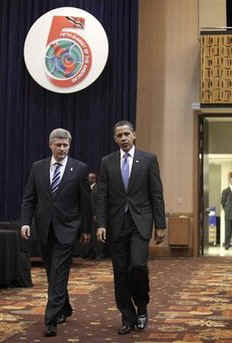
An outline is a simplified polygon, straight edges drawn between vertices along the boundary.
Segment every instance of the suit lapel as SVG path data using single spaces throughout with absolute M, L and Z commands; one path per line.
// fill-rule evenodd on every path
M 51 158 L 47 158 L 49 159 L 46 159 L 45 163 L 44 174 L 44 178 L 42 179 L 46 180 L 46 188 L 49 192 L 50 194 L 50 168 Z
M 114 179 L 120 188 L 125 191 L 124 185 L 121 172 L 121 158 L 120 151 L 117 151 L 115 154 L 114 164 L 112 166 L 114 174 Z
M 55 196 L 57 196 L 63 188 L 65 184 L 69 179 L 72 175 L 74 171 L 73 161 L 72 158 L 68 158 L 65 168 L 63 176 L 57 191 Z
M 139 151 L 135 150 L 133 161 L 130 177 L 129 181 L 128 190 L 129 191 L 132 187 L 135 181 L 139 175 L 140 173 L 140 169 L 142 161 L 141 158 L 141 153 L 140 155 Z
M 51 196 L 50 189 L 50 166 L 51 158 L 48 158 L 44 160 L 44 163 L 42 167 L 41 174 L 41 182 L 43 186 L 44 188 L 45 186 L 45 191 L 47 191 L 48 195 Z
M 115 163 L 112 167 L 115 171 L 116 178 L 118 178 L 118 183 L 120 186 L 125 192 L 128 192 L 133 185 L 140 173 L 140 169 L 142 161 L 142 157 L 139 151 L 135 150 L 130 177 L 127 191 L 125 189 L 122 177 L 121 168 L 121 159 L 120 152 L 119 150 L 116 154 Z

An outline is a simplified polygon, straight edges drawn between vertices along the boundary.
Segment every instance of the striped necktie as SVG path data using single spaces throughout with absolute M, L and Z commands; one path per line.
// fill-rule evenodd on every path
M 62 164 L 58 163 L 55 163 L 55 170 L 53 175 L 52 180 L 50 187 L 51 192 L 54 193 L 57 191 L 61 180 L 61 170 Z

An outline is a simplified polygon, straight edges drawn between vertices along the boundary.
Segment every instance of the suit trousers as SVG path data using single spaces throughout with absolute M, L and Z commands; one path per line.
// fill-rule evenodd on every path
M 228 246 L 229 248 L 231 239 L 232 233 L 232 220 L 228 219 L 226 219 L 225 222 L 225 246 Z
M 149 302 L 149 280 L 147 263 L 149 251 L 149 240 L 145 240 L 138 231 L 129 211 L 124 216 L 124 221 L 120 236 L 116 241 L 111 242 L 111 252 L 114 276 L 115 297 L 117 306 L 122 315 L 122 320 L 123 324 L 135 324 L 137 315 L 136 307 L 139 312 L 143 312 Z
M 72 244 L 68 245 L 69 244 L 64 245 L 58 242 L 51 225 L 49 232 L 48 238 L 47 245 L 41 245 L 41 251 L 47 274 L 48 284 L 48 299 L 45 312 L 45 325 L 56 324 L 56 321 L 59 315 L 68 313 L 72 312 L 72 308 L 69 301 L 68 288 L 67 290 L 69 275 L 70 268 L 72 261 L 72 252 L 73 248 Z

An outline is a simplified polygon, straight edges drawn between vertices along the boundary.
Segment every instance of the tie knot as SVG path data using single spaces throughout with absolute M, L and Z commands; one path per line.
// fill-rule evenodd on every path
M 130 155 L 127 151 L 124 155 L 124 159 L 127 159 Z

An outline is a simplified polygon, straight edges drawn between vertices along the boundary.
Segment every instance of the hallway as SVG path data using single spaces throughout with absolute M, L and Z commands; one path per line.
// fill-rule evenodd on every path
M 69 287 L 72 301 L 75 311 L 72 317 L 66 323 L 58 326 L 58 336 L 54 338 L 43 338 L 43 315 L 46 289 L 45 274 L 40 264 L 34 264 L 32 268 L 34 288 L 12 288 L 0 290 L 0 342 L 14 343 L 23 342 L 29 343 L 44 342 L 66 343 L 70 342 L 101 343 L 105 342 L 116 343 L 130 342 L 139 343 L 168 343 L 173 342 L 178 343 L 182 342 L 201 343 L 232 343 L 232 257 L 199 257 L 197 258 L 160 258 L 149 262 L 151 285 L 151 299 L 149 309 L 149 325 L 144 332 L 135 331 L 127 336 L 117 336 L 117 330 L 120 325 L 120 316 L 114 305 L 111 260 L 105 260 L 100 262 L 75 259 L 72 269 Z
M 226 250 L 224 247 L 223 245 L 223 247 L 218 245 L 219 246 L 209 246 L 207 249 L 206 247 L 204 252 L 205 256 L 223 256 L 221 257 L 226 256 L 232 256 L 232 247 L 229 248 L 231 249 Z

